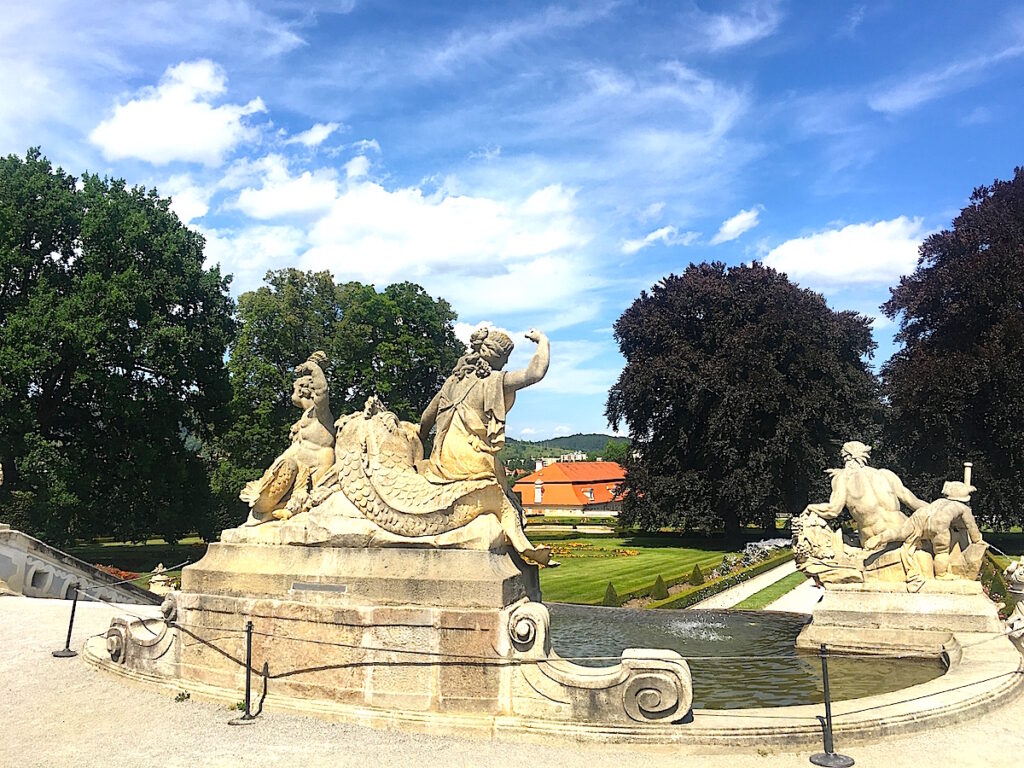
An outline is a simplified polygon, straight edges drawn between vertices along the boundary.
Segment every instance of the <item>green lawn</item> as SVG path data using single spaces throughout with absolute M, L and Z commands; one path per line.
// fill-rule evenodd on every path
M 181 540 L 176 544 L 169 544 L 161 539 L 157 539 L 136 543 L 102 540 L 69 547 L 66 551 L 73 556 L 92 564 L 111 565 L 123 570 L 145 573 L 152 571 L 161 563 L 167 568 L 188 560 L 194 563 L 204 555 L 207 545 L 195 536 Z
M 572 550 L 581 556 L 554 555 L 561 563 L 560 567 L 541 569 L 540 580 L 544 601 L 601 604 L 608 582 L 612 582 L 619 595 L 652 585 L 660 573 L 666 582 L 688 576 L 697 563 L 705 575 L 721 563 L 723 555 L 737 550 L 725 548 L 720 539 L 705 540 L 665 536 L 600 537 L 583 536 L 567 539 L 543 536 L 538 541 L 556 546 L 556 553 Z
M 802 573 L 798 571 L 784 577 L 775 583 L 768 586 L 732 607 L 733 609 L 748 610 L 760 610 L 794 589 L 805 581 L 807 577 Z

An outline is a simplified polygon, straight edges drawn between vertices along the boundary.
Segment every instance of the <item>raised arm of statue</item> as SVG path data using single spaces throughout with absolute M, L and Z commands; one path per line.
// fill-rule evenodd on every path
M 321 366 L 325 363 L 327 359 L 325 353 L 321 351 L 316 351 L 307 360 L 297 366 L 295 370 L 297 375 L 307 374 L 311 377 L 313 386 L 313 391 L 318 394 L 325 393 L 328 391 L 327 381 Z
M 882 469 L 880 471 L 890 483 L 890 486 L 900 501 L 913 511 L 917 510 L 924 506 L 928 503 L 920 499 L 907 488 L 903 484 L 899 477 L 892 470 Z
M 504 382 L 505 389 L 513 392 L 539 382 L 546 375 L 550 360 L 550 346 L 549 341 L 545 334 L 535 329 L 531 329 L 526 335 L 526 338 L 537 343 L 537 348 L 527 367 L 521 370 L 508 372 L 505 377 Z
M 808 505 L 805 510 L 813 512 L 825 519 L 833 519 L 841 514 L 846 506 L 847 496 L 846 479 L 842 471 L 837 471 L 833 474 L 832 485 L 832 493 L 828 502 Z

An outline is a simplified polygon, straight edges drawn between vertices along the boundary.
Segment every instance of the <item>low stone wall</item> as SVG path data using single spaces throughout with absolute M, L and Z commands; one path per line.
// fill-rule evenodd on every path
M 95 598 L 122 603 L 158 604 L 162 598 L 131 583 L 123 584 L 116 578 L 87 563 L 6 525 L 0 525 L 0 584 L 12 593 L 41 598 L 70 599 L 72 585 L 79 584 L 82 590 Z M 91 599 L 84 593 L 80 599 Z
M 764 746 L 821 747 L 821 729 L 817 718 L 824 713 L 821 705 L 735 710 L 695 710 L 685 722 L 636 726 L 550 720 L 505 714 L 461 714 L 351 706 L 324 699 L 301 699 L 281 694 L 272 681 L 265 703 L 267 710 L 307 714 L 373 727 L 431 733 L 491 734 L 543 742 L 549 739 L 656 745 L 689 744 L 753 747 Z M 924 684 L 881 695 L 833 702 L 834 731 L 843 746 L 884 736 L 916 732 L 948 726 L 1016 702 L 1024 688 L 1024 667 L 1021 656 L 1006 638 L 966 633 L 956 638 L 962 649 L 945 674 Z M 84 655 L 90 665 L 111 670 L 164 691 L 170 697 L 182 690 L 182 683 L 117 666 L 110 661 L 102 637 L 88 640 Z M 240 683 L 228 688 L 189 682 L 187 689 L 193 697 L 234 704 L 243 696 Z M 259 677 L 254 674 L 254 699 L 262 692 Z

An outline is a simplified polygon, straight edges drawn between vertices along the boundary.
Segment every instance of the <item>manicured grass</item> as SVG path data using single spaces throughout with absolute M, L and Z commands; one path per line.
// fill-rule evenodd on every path
M 798 571 L 784 577 L 778 581 L 768 586 L 732 607 L 733 609 L 748 610 L 760 610 L 794 589 L 806 580 L 806 575 Z
M 191 537 L 182 540 L 176 544 L 168 544 L 160 538 L 137 543 L 103 540 L 69 547 L 66 551 L 73 556 L 92 564 L 111 565 L 121 569 L 141 573 L 150 572 L 161 563 L 166 567 L 174 566 L 186 560 L 195 562 L 205 554 L 208 545 L 196 537 Z
M 723 555 L 738 550 L 726 548 L 720 540 L 657 536 L 603 537 L 581 536 L 570 539 L 545 536 L 537 538 L 544 543 L 555 544 L 561 548 L 578 543 L 576 549 L 580 557 L 555 556 L 561 563 L 560 567 L 541 569 L 540 580 L 544 601 L 590 604 L 600 604 L 610 580 L 619 595 L 652 586 L 659 573 L 668 584 L 688 576 L 697 563 L 705 574 L 721 563 Z M 623 549 L 637 554 L 622 554 Z

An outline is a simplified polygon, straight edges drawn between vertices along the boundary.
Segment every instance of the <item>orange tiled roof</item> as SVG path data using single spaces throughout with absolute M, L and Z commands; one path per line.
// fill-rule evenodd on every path
M 535 484 L 538 479 L 542 481 L 542 499 L 540 504 L 547 506 L 584 506 L 621 500 L 622 496 L 614 493 L 616 486 L 626 477 L 623 468 L 615 462 L 598 461 L 594 462 L 555 462 L 515 482 L 513 489 L 522 495 L 524 506 L 535 506 Z M 593 499 L 588 498 L 585 490 L 592 490 Z

